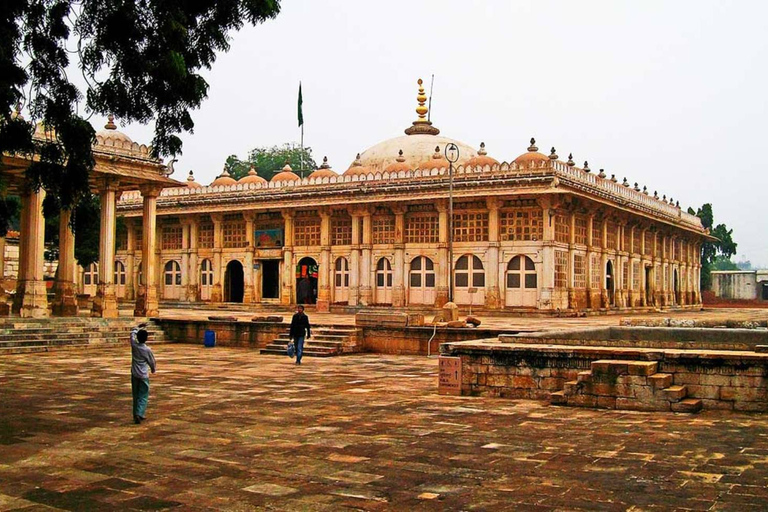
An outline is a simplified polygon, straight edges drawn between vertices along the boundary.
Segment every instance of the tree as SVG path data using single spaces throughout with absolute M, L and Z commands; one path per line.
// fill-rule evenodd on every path
M 736 254 L 737 246 L 732 237 L 733 229 L 729 230 L 725 224 L 719 224 L 713 228 L 714 221 L 714 217 L 711 203 L 706 203 L 695 213 L 701 220 L 703 227 L 710 229 L 710 234 L 715 237 L 718 241 L 706 241 L 702 243 L 701 252 L 701 290 L 709 290 L 711 283 L 711 270 L 715 269 L 715 264 L 719 261 L 718 265 L 725 266 L 724 260 L 730 262 L 730 258 Z M 689 207 L 689 213 L 693 211 Z
M 94 166 L 92 146 L 95 140 L 95 130 L 80 113 L 114 114 L 123 122 L 156 122 L 152 153 L 156 158 L 181 153 L 181 142 L 177 134 L 192 131 L 194 126 L 190 111 L 198 107 L 207 95 L 208 85 L 199 72 L 212 67 L 217 52 L 229 50 L 229 32 L 242 28 L 244 23 L 258 24 L 276 16 L 279 11 L 279 0 L 201 0 L 196 2 L 147 0 L 132 2 L 106 2 L 94 0 L 4 0 L 0 5 L 0 182 L 4 181 L 2 155 L 11 154 L 39 157 L 26 172 L 28 183 L 36 189 L 42 186 L 64 208 L 70 209 L 80 201 L 89 198 L 88 177 Z M 32 139 L 37 125 L 9 112 L 19 103 L 25 103 L 32 119 L 48 129 L 45 141 Z M 70 55 L 78 55 L 77 66 L 88 84 L 84 95 L 69 79 Z M 0 203 L 0 230 L 7 229 L 11 205 Z
M 252 164 L 255 168 L 258 174 L 265 179 L 270 180 L 274 174 L 285 166 L 286 162 L 290 164 L 294 172 L 300 175 L 300 168 L 304 169 L 303 175 L 307 176 L 318 167 L 312 156 L 312 147 L 302 147 L 295 143 L 286 143 L 281 146 L 259 147 L 250 150 L 246 160 L 239 160 L 236 155 L 230 155 L 225 162 L 225 166 L 230 175 L 235 179 L 239 179 L 248 173 Z

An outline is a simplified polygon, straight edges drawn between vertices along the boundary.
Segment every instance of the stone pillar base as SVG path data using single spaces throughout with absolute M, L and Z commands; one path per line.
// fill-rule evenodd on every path
M 133 316 L 140 317 L 148 317 L 157 316 L 159 312 L 159 307 L 157 291 L 156 287 L 151 287 L 148 289 L 143 286 L 139 289 Z
M 357 306 L 359 301 L 359 293 L 357 289 L 351 288 L 350 287 L 348 298 L 348 302 L 346 303 L 350 306 Z
M 49 317 L 47 297 L 47 290 L 44 281 L 35 281 L 29 280 L 18 283 L 16 295 L 13 305 L 13 313 L 22 317 L 37 318 Z
M 498 309 L 502 307 L 502 302 L 500 297 L 499 288 L 495 286 L 486 289 L 485 302 L 485 307 L 493 309 Z
M 326 313 L 330 311 L 330 301 L 325 299 L 318 299 L 316 302 L 316 311 L 322 313 Z
M 393 307 L 405 307 L 405 291 L 403 286 L 395 286 L 393 290 L 392 299 L 392 303 Z
M 254 297 L 255 299 L 254 288 L 252 285 L 246 285 L 244 288 L 244 292 L 243 303 L 251 303 L 255 302 Z
M 448 295 L 448 287 L 439 287 L 438 285 L 436 292 L 435 307 L 441 308 L 447 303 L 449 298 Z
M 210 301 L 213 302 L 223 302 L 223 298 L 222 285 L 220 284 L 214 284 L 211 290 Z
M 96 296 L 94 297 L 92 313 L 91 316 L 95 317 L 110 318 L 117 318 L 119 315 L 114 285 L 110 284 L 99 284 Z
M 365 306 L 369 306 L 372 302 L 372 291 L 371 287 L 361 287 L 360 290 L 359 301 L 360 305 Z
M 77 316 L 78 312 L 78 308 L 75 285 L 71 282 L 61 281 L 55 282 L 55 296 L 51 305 L 52 315 L 57 316 Z
M 568 309 L 577 309 L 577 305 L 575 289 L 571 288 L 569 288 L 567 293 L 568 297 Z

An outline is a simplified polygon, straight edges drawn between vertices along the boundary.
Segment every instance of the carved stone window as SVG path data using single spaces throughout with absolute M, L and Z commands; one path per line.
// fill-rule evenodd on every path
M 567 288 L 568 259 L 568 251 L 555 251 L 555 288 Z
M 352 219 L 348 216 L 333 216 L 331 219 L 331 244 L 335 246 L 352 245 Z
M 214 244 L 214 225 L 210 219 L 204 219 L 198 224 L 197 235 L 197 246 L 200 248 L 213 248 Z
M 587 241 L 587 219 L 583 216 L 579 215 L 575 216 L 574 229 L 574 244 L 586 245 Z
M 178 250 L 182 249 L 183 233 L 183 226 L 176 224 L 168 225 L 162 227 L 162 242 L 161 244 L 162 250 Z
M 438 228 L 439 222 L 439 218 L 437 213 L 427 212 L 420 212 L 418 213 L 408 213 L 405 220 L 406 224 L 406 243 L 437 243 L 439 239 L 439 232 Z
M 575 253 L 573 262 L 574 280 L 574 288 L 586 288 L 586 268 L 585 261 L 586 259 L 584 255 L 576 254 Z
M 373 244 L 391 244 L 395 243 L 395 220 L 394 216 L 374 216 L 372 220 L 373 238 Z
M 539 240 L 543 240 L 543 211 L 539 208 L 533 209 L 518 209 L 501 211 L 499 219 L 500 224 L 499 235 L 501 241 L 511 241 L 515 240 L 520 241 Z
M 570 219 L 568 216 L 561 214 L 557 214 L 555 217 L 555 241 L 563 243 L 570 243 Z
M 462 212 L 453 214 L 454 241 L 459 242 L 469 242 L 488 241 L 488 212 Z
M 298 246 L 316 246 L 320 245 L 320 229 L 321 231 L 320 219 L 316 217 L 297 217 L 294 221 L 294 243 Z
M 228 214 L 224 216 L 223 225 L 223 248 L 241 248 L 247 246 L 246 223 L 241 214 Z

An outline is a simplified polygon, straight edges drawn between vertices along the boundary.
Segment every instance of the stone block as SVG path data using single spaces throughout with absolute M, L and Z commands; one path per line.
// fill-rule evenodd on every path
M 705 399 L 701 398 L 703 410 L 734 410 L 734 403 L 729 401 Z
M 568 405 L 570 406 L 587 407 L 592 408 L 596 407 L 597 403 L 597 397 L 593 395 L 568 395 Z
M 740 375 L 741 374 L 731 376 L 730 385 L 734 387 L 750 387 L 754 388 L 765 387 L 768 383 L 765 377 L 760 376 Z
M 481 325 L 481 321 L 476 317 L 472 316 L 468 316 L 465 321 L 468 324 L 473 325 L 471 326 L 477 327 Z
M 577 394 L 582 387 L 583 389 L 583 383 L 579 383 L 578 381 L 569 381 L 564 383 L 564 390 L 566 394 L 571 395 Z
M 658 363 L 654 361 L 632 361 L 627 363 L 627 367 L 629 375 L 633 375 L 648 376 L 657 373 L 658 367 Z
M 696 413 L 701 411 L 703 405 L 701 399 L 687 398 L 678 402 L 670 404 L 670 408 L 673 412 L 690 413 Z
M 425 325 L 425 319 L 423 314 L 411 313 L 407 313 L 407 326 L 412 327 L 421 327 Z
M 704 386 L 692 384 L 685 384 L 688 391 L 688 396 L 702 399 L 713 400 L 720 400 L 720 386 Z
M 699 380 L 699 384 L 705 386 L 729 386 L 731 377 L 728 375 L 724 375 L 702 374 Z
M 399 312 L 379 312 L 363 311 L 355 314 L 355 325 L 359 326 L 378 327 L 404 327 L 408 325 L 408 314 Z
M 668 400 L 672 402 L 677 402 L 681 400 L 687 396 L 687 388 L 682 385 L 674 385 L 669 387 L 662 390 L 664 397 Z
M 565 381 L 563 378 L 555 377 L 548 377 L 542 378 L 539 382 L 539 388 L 546 390 L 562 390 L 565 383 Z
M 768 403 L 764 402 L 734 402 L 733 405 L 734 410 L 741 411 L 746 411 L 763 412 L 768 411 Z
M 617 400 L 616 397 L 602 396 L 597 397 L 597 407 L 604 409 L 616 409 L 616 404 Z
M 566 405 L 568 400 L 564 391 L 558 391 L 550 393 L 550 403 L 553 405 Z
M 455 321 L 450 321 L 447 323 L 447 327 L 452 328 L 466 328 L 467 324 L 463 321 L 459 320 L 453 320 Z
M 588 381 L 591 380 L 592 375 L 592 371 L 586 370 L 588 371 L 582 371 L 578 373 L 577 380 L 580 382 Z
M 676 384 L 695 385 L 700 385 L 702 374 L 683 372 L 674 372 L 674 381 Z
M 278 323 L 282 323 L 284 319 L 283 316 L 282 316 L 271 315 L 267 316 L 265 321 L 268 322 Z
M 673 381 L 673 377 L 671 374 L 661 373 L 657 373 L 652 375 L 647 378 L 648 383 L 652 386 L 652 388 L 657 390 L 661 389 L 666 388 L 672 385 Z
M 459 319 L 459 311 L 458 306 L 452 302 L 448 302 L 443 305 L 441 312 L 443 314 L 443 318 L 448 322 L 455 321 Z
M 536 381 L 532 377 L 526 376 L 512 376 L 510 383 L 511 387 L 515 388 L 534 389 L 538 387 Z
M 722 386 L 720 389 L 720 399 L 737 402 L 765 402 L 768 397 L 765 388 L 752 388 L 742 387 Z

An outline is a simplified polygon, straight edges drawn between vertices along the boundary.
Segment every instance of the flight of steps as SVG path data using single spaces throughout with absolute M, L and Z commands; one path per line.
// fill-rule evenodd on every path
M 80 317 L 22 318 L 7 317 L 0 319 L 0 356 L 4 355 L 88 348 L 101 348 L 128 345 L 131 328 L 142 322 L 148 322 L 147 319 L 129 317 L 112 319 Z M 162 330 L 150 321 L 147 327 L 150 345 L 167 342 Z
M 579 373 L 576 381 L 566 382 L 563 390 L 551 393 L 550 400 L 553 405 L 563 405 L 580 407 L 652 411 L 666 411 L 696 413 L 702 409 L 702 400 L 687 397 L 687 386 L 673 385 L 672 374 L 658 373 L 658 363 L 654 361 L 600 360 L 591 362 L 591 369 Z
M 303 356 L 320 357 L 329 357 L 358 351 L 359 332 L 357 328 L 349 326 L 318 326 L 312 328 L 312 335 L 310 339 L 305 340 Z M 261 354 L 268 354 L 285 355 L 289 339 L 289 333 L 287 329 L 286 331 L 260 351 Z

